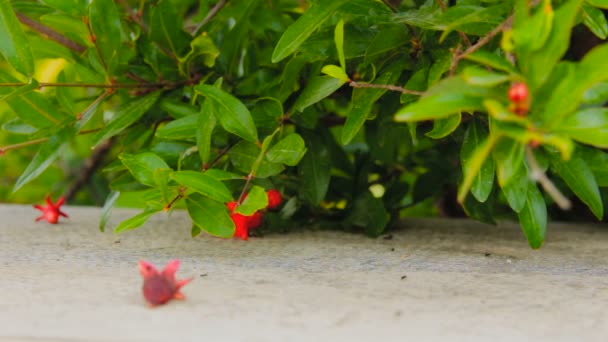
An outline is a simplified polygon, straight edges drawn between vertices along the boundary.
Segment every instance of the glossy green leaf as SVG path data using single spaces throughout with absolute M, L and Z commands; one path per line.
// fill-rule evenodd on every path
M 2 130 L 10 133 L 27 135 L 32 134 L 38 131 L 34 126 L 29 125 L 18 118 L 13 119 L 6 122 L 2 125 Z
M 497 73 L 478 67 L 474 66 L 466 68 L 462 73 L 462 77 L 469 85 L 486 86 L 491 87 L 508 81 L 511 77 L 510 75 Z
M 328 1 L 316 2 L 305 12 L 284 32 L 276 46 L 272 55 L 272 62 L 277 63 L 297 50 L 310 36 L 314 32 L 341 6 L 349 1 L 347 0 L 336 0 L 334 1 Z
M 191 115 L 170 122 L 167 124 L 159 128 L 156 132 L 156 137 L 163 139 L 180 140 L 187 139 L 191 139 L 196 136 L 197 128 L 197 124 L 199 119 L 199 115 Z
M 13 188 L 13 192 L 17 191 L 22 187 L 37 177 L 43 172 L 63 153 L 68 141 L 73 135 L 73 128 L 68 127 L 61 130 L 56 134 L 50 137 L 47 142 L 44 143 L 15 183 Z
M 585 104 L 598 104 L 603 103 L 608 101 L 608 81 L 602 82 L 596 84 L 584 92 L 582 102 Z
M 158 168 L 153 171 L 153 175 L 155 183 L 155 187 L 161 195 L 160 202 L 164 204 L 169 203 L 178 195 L 178 191 L 172 191 L 175 187 L 170 188 L 169 183 L 170 179 L 170 175 L 174 170 L 167 168 Z
M 267 128 L 274 129 L 278 126 L 284 115 L 284 110 L 281 101 L 275 98 L 269 97 L 264 97 L 257 100 L 254 105 L 251 111 L 252 116 L 255 123 L 258 128 L 264 127 Z
M 295 109 L 301 112 L 306 108 L 320 101 L 333 93 L 343 85 L 345 81 L 329 76 L 316 76 L 309 79 L 305 88 L 301 93 L 294 105 Z
M 344 21 L 340 20 L 336 26 L 334 35 L 334 39 L 338 56 L 338 57 L 340 64 L 342 70 L 346 70 L 346 66 L 344 54 Z
M 10 1 L 4 0 L 0 2 L 0 52 L 13 68 L 22 74 L 28 76 L 33 76 L 34 70 L 34 60 L 26 37 L 12 7 Z
M 326 145 L 320 138 L 312 133 L 305 134 L 305 139 L 308 150 L 304 157 L 298 165 L 298 173 L 301 182 L 299 192 L 303 198 L 313 205 L 318 205 L 324 199 L 329 187 L 330 177 L 331 159 L 329 151 Z
M 522 162 L 514 173 L 510 180 L 506 184 L 501 186 L 504 195 L 509 205 L 516 213 L 520 213 L 526 203 L 528 188 L 530 186 L 535 186 L 530 181 L 527 169 L 524 163 Z
M 53 105 L 39 92 L 31 92 L 12 98 L 7 101 L 9 105 L 16 115 L 25 122 L 37 128 L 46 128 L 61 125 L 68 117 L 66 114 L 60 111 Z
M 234 146 L 228 153 L 232 164 L 239 170 L 247 174 L 251 172 L 254 164 L 261 151 L 257 145 L 246 141 L 241 141 Z M 281 164 L 273 163 L 263 159 L 260 164 L 257 171 L 256 176 L 260 178 L 264 178 L 279 174 L 285 169 Z
M 204 165 L 208 164 L 211 152 L 211 138 L 217 122 L 216 115 L 214 112 L 214 105 L 212 101 L 206 100 L 203 105 L 201 113 L 198 116 L 196 131 L 196 137 L 198 150 L 203 164 Z
M 195 87 L 196 91 L 214 102 L 215 113 L 217 114 L 217 118 L 226 131 L 233 133 L 250 142 L 257 142 L 258 139 L 257 130 L 250 113 L 246 106 L 239 100 L 233 96 L 214 86 L 200 84 Z
M 131 230 L 139 227 L 143 225 L 153 214 L 158 213 L 161 209 L 153 208 L 146 208 L 144 211 L 122 222 L 115 228 L 114 233 L 118 234 L 128 230 Z
M 118 55 L 121 47 L 121 27 L 120 16 L 114 1 L 112 0 L 91 0 L 89 7 L 89 18 L 90 26 L 96 40 L 96 45 L 101 55 L 105 68 L 110 75 L 112 75 L 119 61 Z
M 87 0 L 42 0 L 43 3 L 49 6 L 65 13 L 80 17 L 86 12 Z
M 206 175 L 210 176 L 219 180 L 242 180 L 246 177 L 234 173 L 223 170 L 217 169 L 209 169 L 205 171 Z
M 608 9 L 608 0 L 586 0 L 587 3 L 593 6 L 605 9 Z
M 496 163 L 496 167 L 498 182 L 501 187 L 503 187 L 511 181 L 515 175 L 523 165 L 524 148 L 522 144 L 511 139 L 504 138 L 498 141 L 493 151 L 493 156 Z
M 412 76 L 408 80 L 405 85 L 406 89 L 417 91 L 423 91 L 427 90 L 428 82 L 428 78 L 430 69 L 428 65 L 421 65 L 418 69 L 414 71 Z M 408 104 L 412 102 L 417 101 L 420 97 L 420 95 L 410 94 L 403 93 L 400 98 L 400 102 L 403 104 Z
M 406 27 L 402 25 L 391 25 L 380 30 L 369 44 L 365 52 L 365 64 L 370 63 L 375 57 L 379 57 L 388 52 L 389 51 L 396 49 L 404 45 L 408 44 L 409 33 Z
M 219 202 L 228 202 L 232 200 L 232 195 L 224 183 L 211 176 L 207 175 L 207 174 L 195 171 L 179 171 L 172 173 L 170 177 L 178 183 L 187 187 L 191 190 L 198 192 L 210 198 Z
M 481 35 L 486 32 L 488 32 L 494 27 L 499 24 L 501 20 L 510 9 L 511 5 L 505 2 L 486 7 L 467 5 L 461 5 L 449 7 L 438 19 L 438 24 L 433 28 L 444 31 L 439 40 L 442 42 L 449 33 L 455 30 L 460 30 L 466 33 Z
M 349 112 L 343 129 L 341 138 L 342 144 L 348 144 L 356 135 L 364 124 L 372 109 L 373 104 L 377 101 L 386 93 L 387 89 L 361 88 L 354 88 L 352 96 L 352 106 Z M 379 75 L 373 83 L 376 84 L 393 84 L 397 82 L 405 67 L 404 63 L 395 62 Z
M 572 139 L 601 148 L 608 148 L 608 109 L 604 108 L 587 108 L 579 111 L 567 117 L 556 129 L 557 132 L 565 134 L 571 137 Z
M 169 50 L 175 57 L 179 56 L 188 44 L 188 35 L 182 30 L 183 26 L 183 18 L 177 14 L 173 1 L 167 0 L 161 0 L 155 5 L 151 6 L 150 38 Z
M 487 99 L 483 101 L 483 104 L 486 109 L 491 117 L 499 121 L 504 122 L 517 123 L 524 127 L 528 127 L 532 125 L 527 118 L 519 116 L 510 111 L 506 108 L 499 102 L 495 100 L 491 99 Z
M 163 97 L 159 102 L 160 108 L 168 114 L 175 119 L 179 119 L 188 116 L 195 115 L 199 113 L 199 109 L 197 107 L 190 104 L 179 101 L 170 97 Z
M 76 115 L 77 121 L 75 125 L 76 129 L 80 133 L 85 126 L 92 118 L 97 112 L 101 105 L 112 93 L 104 92 L 99 96 L 88 106 L 81 112 Z
M 537 249 L 541 247 L 544 241 L 545 237 L 547 222 L 547 208 L 543 197 L 541 193 L 535 185 L 530 185 L 527 192 L 526 201 L 524 206 L 518 215 L 521 227 L 530 245 L 533 249 Z
M 521 52 L 529 52 L 537 50 L 543 46 L 549 37 L 553 27 L 554 12 L 550 0 L 543 0 L 543 3 L 538 6 L 535 13 L 529 17 L 521 25 L 517 25 L 513 30 L 513 34 L 512 36 L 517 48 Z
M 270 148 L 267 152 L 267 157 L 270 162 L 286 164 L 290 166 L 294 166 L 298 164 L 306 152 L 306 149 L 304 141 L 298 133 L 291 133 L 286 136 L 275 145 Z
M 124 103 L 117 111 L 111 120 L 102 130 L 98 132 L 95 138 L 95 145 L 106 139 L 118 134 L 141 118 L 156 102 L 161 92 L 157 91 L 146 95 Z
M 190 64 L 200 60 L 202 60 L 204 65 L 211 68 L 215 65 L 216 60 L 220 54 L 220 50 L 218 48 L 214 43 L 211 37 L 207 33 L 203 33 L 198 36 L 190 42 L 190 51 L 183 57 L 179 57 L 180 66 L 184 64 Z
M 490 154 L 496 139 L 492 136 L 488 137 L 487 129 L 476 119 L 469 127 L 465 135 L 460 154 L 464 178 L 461 185 L 458 196 L 461 203 L 470 187 L 471 192 L 479 202 L 485 202 L 492 190 L 494 182 L 494 174 L 495 168 L 494 161 L 491 159 Z
M 395 121 L 400 122 L 411 122 L 429 120 L 433 120 L 447 117 L 453 114 L 461 112 L 470 112 L 483 110 L 483 97 L 487 96 L 488 92 L 479 87 L 468 85 L 461 78 L 455 77 L 443 81 L 439 83 L 426 93 L 419 101 L 406 106 L 400 109 L 395 115 Z
M 156 154 L 149 152 L 139 153 L 135 155 L 124 153 L 120 154 L 119 158 L 123 164 L 131 173 L 139 183 L 153 187 L 157 185 L 154 176 L 154 171 L 157 169 L 164 168 L 169 169 L 169 167 L 165 161 Z
M 186 198 L 186 203 L 189 215 L 191 218 L 194 224 L 204 231 L 214 236 L 225 238 L 229 238 L 234 235 L 235 227 L 234 223 L 228 214 L 228 211 L 224 204 L 210 199 L 200 194 L 192 194 Z
M 591 210 L 598 220 L 602 220 L 604 213 L 602 200 L 597 183 L 595 179 L 594 175 L 587 165 L 584 160 L 576 156 L 567 161 L 563 161 L 556 155 L 551 155 L 550 159 L 552 168 L 566 183 L 569 187 Z
M 99 231 L 104 232 L 107 225 L 108 221 L 109 220 L 111 211 L 120 195 L 120 192 L 116 191 L 111 191 L 109 195 L 107 197 L 103 207 L 101 211 L 101 215 L 99 225 Z
M 481 49 L 465 56 L 465 60 L 466 59 L 485 65 L 498 70 L 505 71 L 509 73 L 517 73 L 517 71 L 513 65 L 507 60 L 505 58 L 486 50 Z
M 327 75 L 335 78 L 339 80 L 344 83 L 348 82 L 349 78 L 345 71 L 341 67 L 334 65 L 327 65 L 322 68 L 321 72 Z
M 256 211 L 264 209 L 268 206 L 268 197 L 265 191 L 262 187 L 257 186 L 253 186 L 249 191 L 247 196 L 245 200 L 240 205 L 236 207 L 235 212 L 248 216 L 253 215 Z
M 461 114 L 457 113 L 449 116 L 447 118 L 439 119 L 435 120 L 433 124 L 433 129 L 425 134 L 427 136 L 433 139 L 440 139 L 445 137 L 450 134 L 457 129 L 461 122 Z
M 584 3 L 582 6 L 582 12 L 583 22 L 588 29 L 592 32 L 599 38 L 603 40 L 608 36 L 608 22 L 603 12 L 599 9 Z
M 582 146 L 577 146 L 576 153 L 578 157 L 582 159 L 593 173 L 597 183 L 601 187 L 608 187 L 608 153 L 593 148 Z

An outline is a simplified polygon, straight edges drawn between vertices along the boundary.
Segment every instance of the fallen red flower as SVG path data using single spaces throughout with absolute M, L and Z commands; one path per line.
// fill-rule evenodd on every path
M 50 223 L 54 224 L 58 223 L 59 216 L 68 217 L 68 215 L 60 210 L 60 208 L 64 203 L 65 200 L 64 197 L 60 197 L 54 205 L 49 195 L 47 195 L 46 200 L 46 206 L 36 205 L 32 206 L 41 211 L 42 211 L 42 215 L 36 218 L 36 221 L 45 220 Z
M 148 262 L 141 260 L 139 263 L 139 269 L 144 281 L 142 289 L 144 297 L 151 307 L 164 304 L 172 299 L 185 299 L 184 295 L 180 292 L 181 288 L 192 280 L 192 278 L 177 281 L 175 278 L 175 274 L 179 267 L 180 261 L 178 260 L 171 260 L 160 273 L 155 266 Z

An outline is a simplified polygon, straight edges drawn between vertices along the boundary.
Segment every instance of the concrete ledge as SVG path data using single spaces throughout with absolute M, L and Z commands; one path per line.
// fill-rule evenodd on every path
M 99 208 L 67 207 L 70 218 L 57 225 L 33 222 L 37 212 L 29 206 L 2 205 L 0 229 L 0 341 L 349 341 L 461 340 L 494 341 L 534 340 L 561 341 L 605 341 L 608 331 L 608 226 L 550 224 L 545 245 L 539 252 L 529 249 L 518 226 L 507 222 L 496 227 L 465 220 L 409 220 L 389 239 L 372 239 L 347 233 L 306 230 L 251 239 L 247 242 L 206 237 L 190 239 L 190 223 L 185 213 L 175 212 L 170 218 L 159 214 L 141 228 L 121 235 L 97 232 Z M 142 258 L 160 265 L 175 257 L 183 261 L 178 277 L 197 277 L 183 291 L 187 298 L 152 310 L 145 306 L 140 290 L 141 282 L 136 263 Z M 115 223 L 136 213 L 129 210 L 116 210 L 111 221 Z

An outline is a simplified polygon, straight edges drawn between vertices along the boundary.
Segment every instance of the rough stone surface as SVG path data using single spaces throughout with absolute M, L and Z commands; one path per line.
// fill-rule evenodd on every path
M 176 212 L 172 216 L 156 215 L 142 228 L 119 235 L 97 231 L 100 209 L 67 207 L 70 218 L 57 225 L 34 223 L 35 210 L 26 206 L 2 205 L 0 211 L 0 341 L 11 341 L 382 341 L 431 340 L 456 341 L 574 341 L 605 341 L 608 334 L 608 226 L 550 224 L 545 245 L 539 252 L 529 249 L 518 226 L 508 223 L 490 226 L 466 220 L 409 220 L 389 238 L 372 239 L 347 233 L 324 231 L 299 231 L 251 239 L 247 242 L 206 237 L 190 239 L 190 222 L 184 213 Z M 188 299 L 152 309 L 146 307 L 141 294 L 141 279 L 137 269 L 137 260 L 145 259 L 161 266 L 173 257 L 183 260 L 177 278 L 196 277 L 183 291 Z M 136 213 L 129 210 L 116 210 L 111 220 L 114 224 Z

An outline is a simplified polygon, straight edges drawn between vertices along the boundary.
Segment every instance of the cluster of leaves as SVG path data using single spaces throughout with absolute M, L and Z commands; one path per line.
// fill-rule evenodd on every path
M 487 222 L 515 213 L 532 248 L 540 247 L 545 237 L 548 204 L 570 205 L 563 192 L 577 196 L 599 220 L 603 218 L 608 176 L 608 109 L 602 106 L 608 101 L 608 43 L 597 46 L 579 61 L 566 59 L 572 28 L 585 26 L 600 39 L 606 39 L 608 24 L 601 9 L 608 8 L 607 0 L 526 1 L 460 0 L 455 1 L 299 0 L 176 1 L 46 0 L 37 1 L 0 1 L 0 51 L 7 67 L 0 71 L 0 102 L 8 104 L 3 130 L 22 139 L 0 152 L 43 143 L 14 184 L 16 192 L 59 160 L 67 170 L 74 161 L 92 157 L 104 167 L 94 175 L 110 188 L 100 226 L 105 227 L 109 210 L 116 204 L 142 207 L 144 211 L 114 228 L 119 232 L 141 226 L 151 215 L 185 205 L 193 221 L 193 237 L 203 231 L 222 238 L 234 235 L 235 226 L 224 203 L 238 201 L 235 212 L 248 215 L 267 206 L 263 189 L 278 188 L 288 199 L 280 212 L 267 214 L 265 224 L 272 227 L 312 223 L 361 231 L 376 237 L 402 216 L 459 211 L 449 200 L 455 196 L 469 216 Z M 511 83 L 526 84 L 529 95 L 524 110 L 514 110 L 508 94 Z

